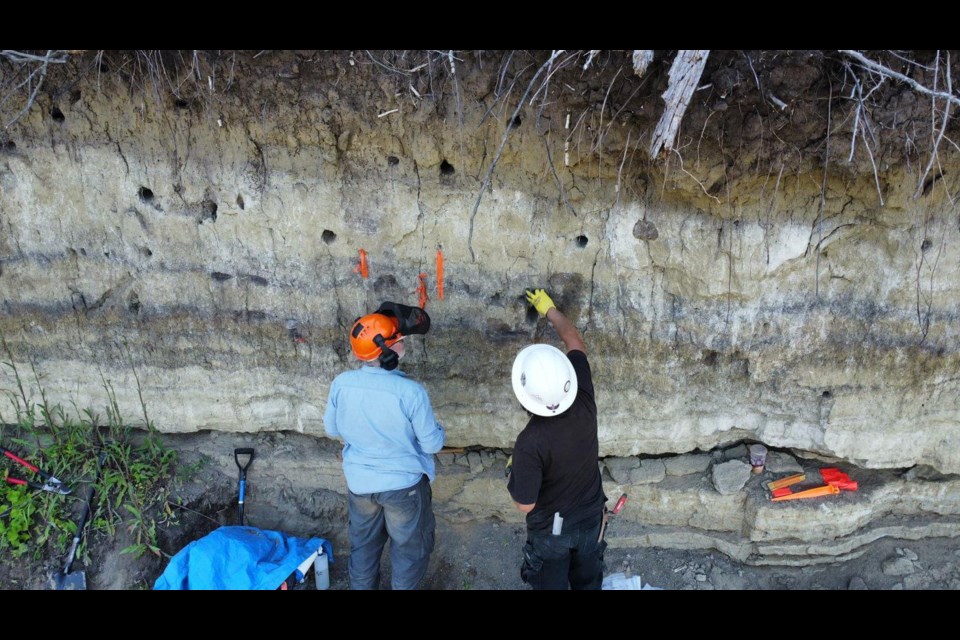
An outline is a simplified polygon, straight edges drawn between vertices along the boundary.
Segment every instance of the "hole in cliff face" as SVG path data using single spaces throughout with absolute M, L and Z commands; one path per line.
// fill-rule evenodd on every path
M 576 243 L 579 248 L 584 248 L 588 245 L 588 240 L 587 236 L 583 235 L 576 236 Z
M 69 101 L 73 104 L 77 103 L 81 98 L 81 92 L 79 89 L 75 89 L 70 92 Z
M 526 311 L 526 315 L 525 319 L 527 323 L 536 323 L 538 319 L 539 315 L 535 308 L 528 305 Z M 524 303 L 526 303 L 526 299 L 524 297 Z
M 5 142 L 3 146 L 5 150 L 11 151 L 15 150 L 17 146 L 15 142 L 13 140 L 9 140 Z
M 324 243 L 328 245 L 336 241 L 337 237 L 337 234 L 331 230 L 325 229 L 322 233 L 321 238 Z
M 929 239 L 924 239 L 921 245 L 921 251 L 925 252 L 925 251 L 929 250 L 932 246 L 932 241 Z
M 152 257 L 153 253 L 152 250 L 145 246 L 139 248 L 139 252 L 143 257 L 148 258 Z
M 189 102 L 181 98 L 176 98 L 174 101 L 174 106 L 179 109 L 187 109 L 189 106 Z
M 711 350 L 706 350 L 703 356 L 703 360 L 704 364 L 708 366 L 713 367 L 717 366 L 719 356 L 718 352 Z
M 831 399 L 833 396 L 831 392 L 832 391 L 827 390 L 822 392 L 822 398 L 825 399 Z
M 398 282 L 394 276 L 390 274 L 386 274 L 377 278 L 373 286 L 375 292 L 379 294 L 386 291 L 393 292 L 399 287 Z
M 64 114 L 58 107 L 54 106 L 51 110 L 50 114 L 52 118 L 56 121 L 60 123 L 64 122 L 65 118 Z
M 938 180 L 942 178 L 944 174 L 940 173 L 932 176 L 926 180 L 922 188 L 922 195 L 927 196 L 931 191 L 933 186 Z
M 130 312 L 134 314 L 139 314 L 142 307 L 138 294 L 135 292 L 131 292 L 128 297 L 127 303 L 127 307 Z
M 389 166 L 395 166 L 399 164 L 399 158 L 395 156 L 391 155 L 390 154 L 387 158 L 387 162 Z
M 198 223 L 203 224 L 207 219 L 215 223 L 217 219 L 217 215 L 218 205 L 211 200 L 205 200 L 201 205 L 202 211 Z
M 440 169 L 440 176 L 451 176 L 455 174 L 455 168 L 445 159 L 441 162 Z
M 237 206 L 243 211 L 245 207 L 245 203 L 243 198 L 242 195 L 238 194 L 236 201 Z
M 646 220 L 640 220 L 634 225 L 633 232 L 634 237 L 641 240 L 654 240 L 659 237 L 659 233 L 656 227 L 653 223 Z
M 154 194 L 151 189 L 141 186 L 138 190 L 138 196 L 141 202 L 147 203 L 151 202 L 154 198 Z
M 520 127 L 522 123 L 522 118 L 518 115 L 516 116 L 515 116 L 511 122 L 511 128 L 516 128 Z
M 221 272 L 211 272 L 211 277 L 216 281 L 221 282 L 231 279 L 232 275 Z

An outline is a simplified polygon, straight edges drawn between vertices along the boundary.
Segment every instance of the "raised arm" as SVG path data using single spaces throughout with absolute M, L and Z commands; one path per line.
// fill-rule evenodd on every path
M 578 350 L 586 353 L 585 345 L 579 332 L 573 324 L 563 313 L 558 310 L 552 300 L 543 289 L 538 289 L 532 292 L 527 290 L 526 295 L 528 300 L 536 309 L 541 316 L 545 316 L 550 322 L 568 350 Z

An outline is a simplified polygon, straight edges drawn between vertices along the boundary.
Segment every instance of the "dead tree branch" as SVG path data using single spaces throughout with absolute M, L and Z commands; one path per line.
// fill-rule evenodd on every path
M 643 76 L 652 61 L 654 57 L 654 50 L 635 50 L 632 55 L 632 61 L 635 75 L 639 77 Z
M 654 131 L 648 153 L 651 158 L 656 158 L 662 150 L 666 152 L 672 149 L 681 122 L 694 91 L 698 85 L 709 54 L 709 50 L 679 50 L 669 73 L 669 86 L 662 96 L 667 106 Z
M 948 100 L 945 104 L 941 126 L 939 133 L 933 145 L 928 162 L 919 180 L 917 189 L 913 197 L 915 201 L 922 193 L 926 178 L 935 160 L 939 163 L 938 153 L 939 147 L 944 137 L 946 128 L 950 115 L 950 103 Z M 946 61 L 946 80 L 947 90 L 952 96 L 952 84 L 950 58 L 948 51 Z M 932 121 L 931 126 L 935 130 L 936 108 L 936 97 L 932 97 L 931 117 Z M 935 86 L 936 88 L 937 76 L 939 69 L 939 51 L 935 68 Z
M 475 219 L 483 195 L 490 184 L 495 167 L 501 156 L 510 133 L 512 124 L 522 108 L 530 92 L 543 72 L 549 70 L 557 59 L 565 50 L 554 50 L 548 60 L 542 64 L 528 85 L 506 125 L 498 150 L 488 169 L 472 211 L 470 217 L 468 240 L 468 245 L 471 256 L 471 260 L 475 262 L 476 258 L 472 243 Z
M 24 64 L 39 63 L 16 88 L 12 90 L 0 103 L 5 102 L 10 96 L 26 85 L 30 84 L 34 77 L 39 76 L 28 97 L 24 106 L 19 113 L 6 123 L 4 128 L 7 129 L 20 119 L 33 105 L 46 77 L 50 64 L 63 64 L 69 59 L 70 52 L 63 50 L 48 50 L 45 56 L 40 56 L 19 51 L 9 50 L 1 50 L 0 55 L 17 64 Z
M 838 50 L 839 52 L 847 55 L 858 61 L 864 68 L 908 84 L 914 89 L 919 92 L 946 100 L 956 105 L 960 106 L 960 98 L 948 92 L 934 90 L 927 87 L 910 77 L 895 71 L 881 64 L 871 60 L 856 51 L 850 50 Z
M 677 154 L 680 165 L 680 170 L 689 177 L 700 187 L 704 194 L 713 199 L 718 204 L 722 204 L 722 201 L 717 197 L 709 193 L 709 192 L 700 180 L 695 176 L 684 168 L 682 156 L 677 149 L 671 147 L 670 150 Z
M 828 107 L 825 148 L 824 153 L 824 166 L 821 185 L 820 196 L 820 204 L 818 216 L 818 228 L 819 238 L 816 249 L 817 253 L 816 257 L 815 276 L 815 298 L 819 301 L 819 280 L 820 258 L 820 247 L 823 241 L 823 215 L 825 207 L 825 197 L 829 160 L 829 154 L 830 132 L 832 124 L 832 83 L 831 81 L 829 97 L 827 104 Z

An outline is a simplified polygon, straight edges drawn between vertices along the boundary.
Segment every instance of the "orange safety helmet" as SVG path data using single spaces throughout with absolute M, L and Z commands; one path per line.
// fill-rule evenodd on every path
M 359 359 L 363 361 L 373 361 L 382 354 L 382 348 L 376 344 L 375 337 L 382 336 L 386 347 L 388 348 L 402 339 L 403 335 L 399 333 L 399 323 L 397 319 L 380 313 L 372 313 L 358 319 L 354 324 L 350 332 L 350 342 L 353 353 Z

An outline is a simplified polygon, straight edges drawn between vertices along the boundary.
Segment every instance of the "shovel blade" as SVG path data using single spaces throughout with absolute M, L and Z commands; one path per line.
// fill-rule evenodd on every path
M 79 571 L 68 573 L 59 572 L 51 577 L 48 583 L 48 589 L 53 590 L 87 590 L 85 571 Z

